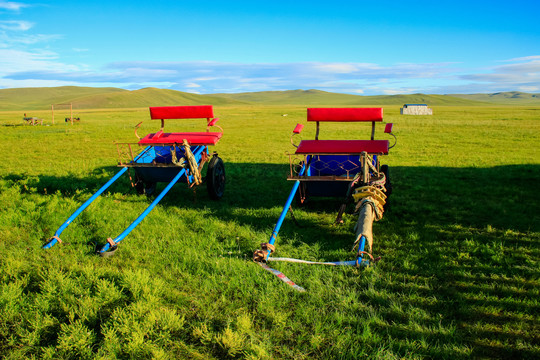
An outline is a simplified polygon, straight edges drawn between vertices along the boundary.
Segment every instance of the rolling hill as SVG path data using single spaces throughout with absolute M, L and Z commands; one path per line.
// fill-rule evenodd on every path
M 132 108 L 153 106 L 188 105 L 207 104 L 216 105 L 237 104 L 242 102 L 232 99 L 208 95 L 201 95 L 165 89 L 147 88 L 132 91 L 116 88 L 105 88 L 69 87 L 35 88 L 0 89 L 0 110 L 42 110 L 50 108 L 51 104 L 72 103 L 74 109 L 119 108 Z
M 485 105 L 485 103 L 471 99 L 464 99 L 446 95 L 428 95 L 424 94 L 394 95 L 365 96 L 348 94 L 334 93 L 311 89 L 312 90 L 306 90 L 273 91 L 230 94 L 213 94 L 213 95 L 242 101 L 251 103 L 279 105 L 289 104 L 294 105 L 323 105 L 346 106 L 375 105 L 401 105 L 407 103 L 425 103 L 430 105 L 447 105 L 451 106 L 462 105 Z
M 109 93 L 124 93 L 130 91 L 117 88 L 99 88 L 87 87 L 65 86 L 64 87 L 24 88 L 0 89 L 0 110 L 22 110 L 26 109 L 31 110 L 46 109 L 51 107 L 51 104 L 72 103 L 74 99 L 89 96 L 101 95 Z
M 217 96 L 195 94 L 166 89 L 148 88 L 143 89 L 124 92 L 113 92 L 102 94 L 97 94 L 76 98 L 73 101 L 74 106 L 81 108 L 130 108 L 156 106 L 191 105 L 200 105 L 204 104 L 213 105 L 219 105 L 240 104 L 244 102 Z
M 540 105 L 540 94 L 528 93 L 514 91 L 512 92 L 501 92 L 489 94 L 454 94 L 450 96 L 471 100 L 505 105 L 531 105 L 533 104 Z
M 67 86 L 63 87 L 0 89 L 0 111 L 17 111 L 42 110 L 49 109 L 51 104 L 72 103 L 74 109 L 121 108 L 133 108 L 153 106 L 192 105 L 208 104 L 213 105 L 238 105 L 243 104 L 278 105 L 327 106 L 364 106 L 401 105 L 407 103 L 425 103 L 431 106 L 480 106 L 492 104 L 501 105 L 540 105 L 540 94 L 533 94 L 518 92 L 511 92 L 488 94 L 469 94 L 436 95 L 420 94 L 367 96 L 327 92 L 319 90 L 297 90 L 253 92 L 229 94 L 225 93 L 213 94 L 196 94 L 167 89 L 147 88 L 132 91 L 118 88 L 101 88 Z

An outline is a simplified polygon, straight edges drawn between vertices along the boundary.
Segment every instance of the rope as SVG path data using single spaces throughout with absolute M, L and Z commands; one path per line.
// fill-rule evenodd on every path
M 53 239 L 55 239 L 60 243 L 62 243 L 62 240 L 56 235 L 52 236 L 49 240 L 49 241 Z
M 375 186 L 362 186 L 364 187 L 357 188 L 352 196 L 357 203 L 355 211 L 359 211 L 363 206 L 369 205 L 373 207 L 375 213 L 375 217 L 376 221 L 382 219 L 384 211 L 384 206 L 386 202 L 386 196 L 383 191 Z
M 176 143 L 172 146 L 171 151 L 171 160 L 173 164 L 180 167 L 185 168 L 185 164 L 186 160 L 185 157 L 182 157 L 178 160 L 176 152 L 177 147 Z
M 261 243 L 261 248 L 260 250 L 256 250 L 253 255 L 253 259 L 255 262 L 264 263 L 268 254 L 269 250 L 271 255 L 275 250 L 275 246 L 271 244 L 267 243 Z
M 358 212 L 363 207 L 368 205 L 372 207 L 375 213 L 375 221 L 378 221 L 383 218 L 384 210 L 384 208 L 376 201 L 377 200 L 370 197 L 367 197 L 358 202 L 356 209 Z
M 309 264 L 318 265 L 339 266 L 355 266 L 356 261 L 352 260 L 353 261 L 346 261 L 326 262 L 308 261 L 306 260 L 290 258 L 274 257 L 272 257 L 267 260 L 270 261 L 274 261 L 287 262 L 296 263 Z
M 193 183 L 195 184 L 193 185 L 198 185 L 202 183 L 202 177 L 200 173 L 197 161 L 190 148 L 189 142 L 185 139 L 184 138 L 183 142 L 185 154 L 187 158 L 190 172 L 192 175 L 194 179 Z

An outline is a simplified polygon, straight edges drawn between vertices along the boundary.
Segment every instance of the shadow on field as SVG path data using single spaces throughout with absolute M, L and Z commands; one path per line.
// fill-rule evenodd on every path
M 483 229 L 487 227 L 525 232 L 529 231 L 540 232 L 540 191 L 538 185 L 540 178 L 540 165 L 510 165 L 487 168 L 398 167 L 392 167 L 390 171 L 394 189 L 390 202 L 390 209 L 387 215 L 407 224 L 418 224 L 456 225 Z M 227 183 L 224 197 L 218 201 L 212 201 L 208 196 L 204 184 L 198 188 L 196 194 L 185 184 L 176 184 L 160 203 L 161 206 L 175 206 L 201 208 L 209 208 L 217 217 L 233 220 L 259 228 L 266 228 L 274 225 L 277 219 L 253 218 L 249 216 L 232 216 L 231 209 L 257 209 L 282 208 L 293 185 L 286 177 L 289 169 L 287 165 L 266 164 L 226 163 Z M 93 194 L 120 169 L 112 166 L 94 169 L 88 176 L 41 176 L 7 175 L 1 179 L 21 184 L 43 194 L 53 194 L 59 192 L 64 196 L 72 196 L 79 192 Z M 329 199 L 317 199 L 301 210 L 308 212 L 335 214 L 343 199 Z M 106 190 L 110 193 L 137 194 L 130 184 L 129 176 L 125 174 Z M 155 194 L 159 193 L 167 184 L 160 183 Z M 297 209 L 295 201 L 292 208 Z
M 384 338 L 392 337 L 393 352 L 403 355 L 420 354 L 433 358 L 538 358 L 538 315 L 539 311 L 537 282 L 540 275 L 538 267 L 540 219 L 540 165 L 510 165 L 485 168 L 395 167 L 390 170 L 394 190 L 384 219 L 374 225 L 375 252 L 383 257 L 376 270 L 380 279 L 372 286 L 383 290 L 384 297 L 379 292 L 356 289 L 361 302 L 374 307 L 384 321 L 372 322 L 370 331 Z M 288 165 L 270 164 L 226 163 L 227 181 L 225 197 L 219 201 L 211 201 L 203 185 L 195 195 L 184 183 L 175 186 L 159 206 L 204 209 L 209 215 L 226 222 L 233 222 L 270 234 L 293 183 L 286 180 Z M 351 247 L 353 234 L 320 223 L 322 218 L 310 219 L 310 213 L 327 214 L 323 218 L 333 220 L 340 204 L 339 200 L 317 201 L 297 213 L 302 228 L 297 227 L 288 215 L 280 233 L 281 239 L 299 237 L 303 243 L 329 250 Z M 115 167 L 98 168 L 85 178 L 75 176 L 57 177 L 53 176 L 31 177 L 7 175 L 2 180 L 19 184 L 22 191 L 35 191 L 42 194 L 60 193 L 64 196 L 72 196 L 78 192 L 87 193 L 89 197 L 119 170 Z M 128 176 L 124 176 L 107 191 L 114 193 L 135 193 L 130 186 Z M 455 349 L 462 349 L 467 345 L 471 353 L 457 353 Z M 268 216 L 267 208 L 277 216 Z M 429 346 L 418 346 L 426 341 Z M 255 250 L 244 248 L 245 253 Z
M 447 344 L 446 350 L 437 347 L 424 355 L 438 359 L 445 350 L 447 358 L 459 358 L 451 349 L 451 344 L 468 345 L 471 354 L 462 354 L 462 358 L 535 358 L 539 355 L 533 344 L 538 343 L 537 323 L 540 307 L 537 300 L 538 260 L 540 256 L 540 198 L 537 185 L 540 180 L 540 165 L 518 165 L 487 168 L 420 168 L 398 167 L 391 169 L 394 187 L 390 210 L 386 215 L 387 226 L 375 226 L 375 243 L 381 248 L 383 259 L 378 270 L 399 279 L 383 285 L 393 299 L 399 299 L 400 307 L 409 311 L 402 312 L 395 311 L 395 301 L 382 301 L 380 306 L 386 322 L 376 325 L 380 334 L 389 335 L 398 340 L 395 350 L 401 353 L 418 353 L 418 349 L 411 345 L 411 340 L 426 341 L 430 344 Z M 431 315 L 417 330 L 409 325 L 415 311 Z M 365 302 L 373 302 L 373 298 L 362 296 Z M 388 239 L 377 243 L 377 235 L 382 239 Z M 455 329 L 442 331 L 437 328 Z

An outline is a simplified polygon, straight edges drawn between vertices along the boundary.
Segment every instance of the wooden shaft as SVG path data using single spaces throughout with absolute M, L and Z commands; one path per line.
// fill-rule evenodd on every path
M 360 211 L 357 223 L 355 227 L 356 237 L 357 242 L 363 234 L 366 238 L 368 247 L 366 251 L 371 253 L 373 248 L 372 247 L 373 243 L 372 226 L 375 216 L 374 210 L 372 206 L 366 203 L 360 210 Z

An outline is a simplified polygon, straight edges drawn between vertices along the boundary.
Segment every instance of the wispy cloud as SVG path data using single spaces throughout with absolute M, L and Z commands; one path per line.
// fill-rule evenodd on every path
M 0 1 L 0 10 L 19 11 L 23 8 L 30 7 L 30 5 L 16 2 L 2 1 Z
M 540 88 L 540 59 L 536 56 L 532 56 L 505 61 L 503 65 L 483 69 L 471 70 L 464 69 L 453 63 L 400 63 L 386 66 L 370 63 L 332 63 L 312 62 L 290 63 L 238 63 L 207 61 L 175 62 L 118 62 L 107 64 L 103 69 L 92 69 L 55 63 L 54 54 L 40 53 L 31 53 L 28 62 L 25 66 L 14 65 L 6 67 L 7 71 L 0 71 L 0 87 L 3 81 L 38 81 L 42 83 L 48 81 L 90 86 L 116 86 L 126 88 L 132 88 L 149 86 L 166 87 L 178 90 L 203 93 L 261 91 L 274 90 L 305 89 L 313 88 L 330 91 L 369 95 L 378 94 L 390 94 L 422 92 L 427 93 L 447 93 L 458 92 L 462 93 L 508 91 L 512 90 L 533 91 Z
M 391 66 L 382 66 L 375 64 L 353 63 L 322 63 L 314 62 L 292 63 L 253 63 L 253 64 L 201 61 L 199 62 L 120 62 L 108 64 L 102 71 L 28 71 L 6 74 L 5 78 L 16 80 L 57 80 L 84 83 L 105 83 L 121 85 L 135 83 L 145 83 L 152 87 L 156 83 L 171 83 L 172 88 L 180 90 L 189 90 L 195 88 L 202 93 L 223 92 L 234 92 L 272 90 L 284 90 L 298 88 L 317 88 L 323 90 L 360 93 L 369 93 L 370 84 L 380 82 L 387 83 L 401 79 L 426 79 L 451 73 L 450 64 L 398 64 Z
M 0 29 L 4 30 L 13 31 L 25 31 L 30 29 L 33 25 L 31 22 L 25 21 L 5 20 L 7 21 L 0 21 Z
M 490 89 L 497 91 L 505 91 L 505 89 L 510 89 L 522 91 L 527 91 L 531 92 L 540 90 L 540 56 L 529 56 L 527 57 L 517 58 L 507 61 L 511 63 L 491 68 L 487 73 L 468 74 L 462 75 L 461 79 L 467 80 Z

